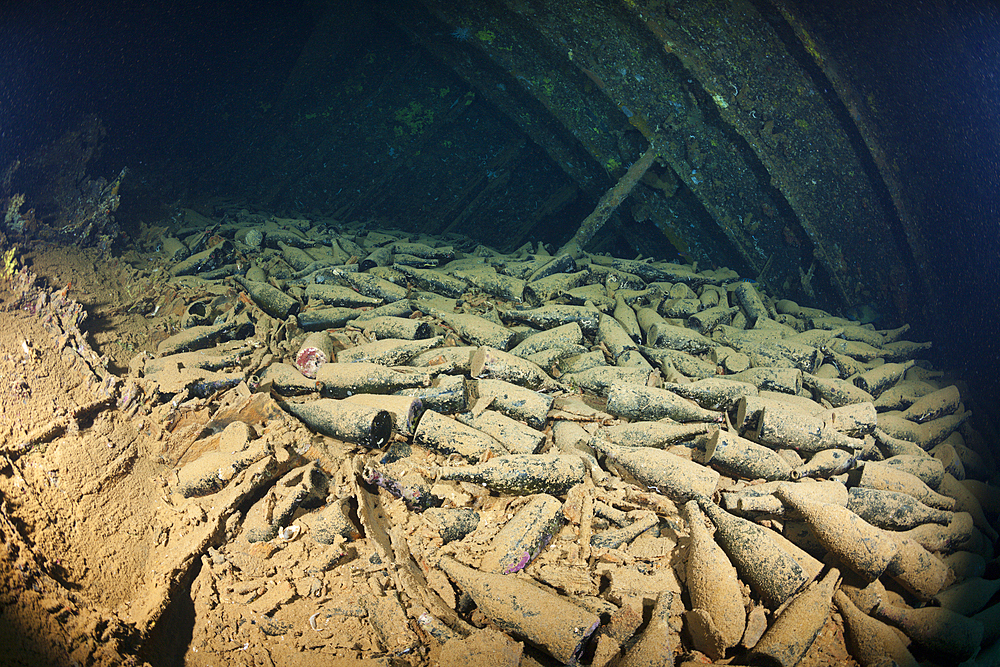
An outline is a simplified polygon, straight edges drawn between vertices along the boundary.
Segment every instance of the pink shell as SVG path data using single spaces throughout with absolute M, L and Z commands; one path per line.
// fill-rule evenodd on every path
M 304 376 L 311 378 L 315 378 L 318 368 L 328 361 L 326 354 L 321 350 L 315 347 L 302 348 L 297 356 L 295 362 L 297 367 Z

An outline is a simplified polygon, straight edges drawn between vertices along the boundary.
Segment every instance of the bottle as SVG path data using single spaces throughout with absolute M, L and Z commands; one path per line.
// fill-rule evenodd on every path
M 875 616 L 892 624 L 899 628 L 911 639 L 922 647 L 953 664 L 960 663 L 974 656 L 979 649 L 984 632 L 982 623 L 941 607 L 925 607 L 917 609 L 898 607 L 882 602 L 873 610 Z
M 290 314 L 294 314 L 299 308 L 299 302 L 287 294 L 267 283 L 248 280 L 239 275 L 234 278 L 238 284 L 246 290 L 252 300 L 265 312 L 269 315 L 280 320 L 285 320 Z
M 855 470 L 851 474 L 859 486 L 890 491 L 897 491 L 909 494 L 929 506 L 949 511 L 954 508 L 954 499 L 935 492 L 917 477 L 899 468 L 876 461 L 866 461 L 860 471 Z
M 839 448 L 854 451 L 862 450 L 865 444 L 863 440 L 851 437 L 826 425 L 820 417 L 778 404 L 774 404 L 763 408 L 759 417 L 755 439 L 761 443 L 781 447 L 793 448 L 801 452 L 812 453 L 831 448 Z
M 903 363 L 886 363 L 866 371 L 855 377 L 854 384 L 876 398 L 884 391 L 900 380 L 909 368 L 916 362 L 908 361 Z
M 438 346 L 443 339 L 442 335 L 429 338 L 413 340 L 405 339 L 383 339 L 359 345 L 340 351 L 337 355 L 337 360 L 342 363 L 352 363 L 365 362 L 389 366 L 402 366 L 418 355 Z
M 856 607 L 843 591 L 838 590 L 834 594 L 833 599 L 844 619 L 846 643 L 851 654 L 863 667 L 872 667 L 894 663 L 900 667 L 918 667 L 918 663 L 894 630 L 885 624 L 871 617 Z
M 884 533 L 896 542 L 898 550 L 885 572 L 904 588 L 921 600 L 926 601 L 931 599 L 943 589 L 954 581 L 954 573 L 939 557 L 925 548 L 919 543 L 902 532 L 887 531 Z
M 975 550 L 972 545 L 977 535 L 981 535 L 975 528 L 972 516 L 967 512 L 955 512 L 952 521 L 946 526 L 935 524 L 924 524 L 915 528 L 900 533 L 900 535 L 911 538 L 929 551 L 950 553 L 958 549 Z
M 352 404 L 374 407 L 388 411 L 393 417 L 395 430 L 406 436 L 413 435 L 425 411 L 422 401 L 418 398 L 414 397 L 386 395 L 362 394 L 354 394 L 342 400 Z
M 431 493 L 430 487 L 425 478 L 415 471 L 402 470 L 397 466 L 374 463 L 364 468 L 362 477 L 366 483 L 373 484 L 385 489 L 394 496 L 404 501 L 409 509 L 419 512 L 429 508 L 439 506 L 442 501 Z
M 686 564 L 686 583 L 691 602 L 692 612 L 704 611 L 697 620 L 686 615 L 693 625 L 707 626 L 699 633 L 692 633 L 696 648 L 716 660 L 722 659 L 728 649 L 739 643 L 746 627 L 746 615 L 741 587 L 736 570 L 723 550 L 712 537 L 705 523 L 706 518 L 695 500 L 690 500 L 684 507 L 690 535 Z
M 673 647 L 671 642 L 670 613 L 670 608 L 673 598 L 673 592 L 666 590 L 659 593 L 652 611 L 651 618 L 645 629 L 634 644 L 617 660 L 612 662 L 612 667 L 657 667 L 674 663 Z
M 926 523 L 935 523 L 948 525 L 954 513 L 929 507 L 906 493 L 859 487 L 852 487 L 849 491 L 847 508 L 873 525 L 888 530 L 907 530 Z
M 776 608 L 808 582 L 809 578 L 801 566 L 793 557 L 770 538 L 768 530 L 756 524 L 728 513 L 717 506 L 707 497 L 699 497 L 698 503 L 703 512 L 710 518 L 717 528 L 716 539 L 728 555 L 740 576 L 757 592 L 768 606 Z
M 925 395 L 919 398 L 901 413 L 905 419 L 919 423 L 931 421 L 940 417 L 953 414 L 959 409 L 961 398 L 958 387 L 952 385 Z
M 528 360 L 497 349 L 486 346 L 480 346 L 472 356 L 470 363 L 470 373 L 472 377 L 479 379 L 485 378 L 501 380 L 533 390 L 551 390 L 558 389 L 559 385 L 539 366 Z
M 549 542 L 554 534 L 561 528 L 565 521 L 562 511 L 562 503 L 552 495 L 540 494 L 533 497 L 500 530 L 494 538 L 481 564 L 483 570 L 504 574 L 510 574 L 522 570 Z
M 743 479 L 764 479 L 769 481 L 788 480 L 793 470 L 787 460 L 775 451 L 764 446 L 743 438 L 735 434 L 714 428 L 710 433 L 705 444 L 705 464 L 716 464 Z
M 715 490 L 721 477 L 719 473 L 707 467 L 662 450 L 641 447 L 637 448 L 619 447 L 596 436 L 589 442 L 593 449 L 606 457 L 608 462 L 617 465 L 640 483 L 660 494 L 682 498 L 686 500 L 700 496 L 711 497 Z
M 844 563 L 868 581 L 876 579 L 883 573 L 898 550 L 896 543 L 882 532 L 846 508 L 838 505 L 815 500 L 791 484 L 782 484 L 776 493 L 780 499 L 801 514 L 821 543 Z
M 320 433 L 348 442 L 352 442 L 371 449 L 378 449 L 387 443 L 392 431 L 393 418 L 387 411 L 360 405 L 354 405 L 334 399 L 320 399 L 304 403 L 279 402 L 282 408 L 302 421 L 312 429 Z
M 870 402 L 874 399 L 872 396 L 849 381 L 838 378 L 826 378 L 804 373 L 802 382 L 835 408 L 856 403 Z
M 650 512 L 641 518 L 621 527 L 604 531 L 591 537 L 590 543 L 593 548 L 614 549 L 620 548 L 624 544 L 628 544 L 644 532 L 654 527 L 660 522 L 655 513 Z
M 608 391 L 607 411 L 616 416 L 635 420 L 652 421 L 667 417 L 682 422 L 700 421 L 705 422 L 721 422 L 724 418 L 723 413 L 707 410 L 690 400 L 683 398 L 668 390 L 622 382 L 615 382 Z
M 978 499 L 958 480 L 953 476 L 946 472 L 939 487 L 940 493 L 954 500 L 956 511 L 968 512 L 973 518 L 976 527 L 980 529 L 992 542 L 996 542 L 1000 537 L 986 516 Z
M 333 398 L 344 398 L 352 394 L 389 394 L 401 389 L 415 387 L 427 387 L 430 383 L 430 374 L 422 371 L 401 372 L 379 364 L 364 362 L 353 363 L 326 363 L 316 370 L 316 380 L 322 384 L 323 394 Z
M 837 448 L 830 448 L 818 452 L 811 457 L 808 462 L 791 470 L 790 475 L 791 480 L 798 480 L 805 477 L 826 478 L 843 473 L 852 468 L 857 460 L 857 456 L 847 451 Z
M 561 663 L 573 663 L 579 655 L 585 642 L 600 624 L 600 616 L 583 609 L 559 596 L 548 592 L 516 576 L 482 572 L 468 567 L 449 557 L 443 557 L 438 566 L 466 593 L 472 598 L 481 612 L 501 629 L 538 646 Z
M 569 489 L 584 480 L 586 468 L 582 458 L 573 454 L 512 454 L 493 458 L 483 463 L 471 466 L 439 468 L 439 479 L 463 481 L 480 484 L 497 493 L 511 495 L 525 495 L 535 493 L 546 493 L 557 496 L 565 494 Z
M 962 615 L 969 616 L 980 612 L 989 602 L 1000 588 L 1000 579 L 994 580 L 989 580 L 981 578 L 973 578 L 939 592 L 933 600 L 940 606 Z
M 920 454 L 905 455 L 901 454 L 892 456 L 884 460 L 884 464 L 900 469 L 915 476 L 926 484 L 930 489 L 937 489 L 943 479 L 944 473 L 944 467 L 941 462 L 925 453 L 921 449 Z
M 272 389 L 280 395 L 285 396 L 303 395 L 318 392 L 321 387 L 320 383 L 303 375 L 295 366 L 281 362 L 272 362 L 256 378 L 252 378 L 249 383 L 255 391 L 259 391 L 267 393 Z
M 472 411 L 476 412 L 475 405 L 480 401 L 485 401 L 491 408 L 512 418 L 526 423 L 535 430 L 542 430 L 546 423 L 548 413 L 555 399 L 550 395 L 544 394 L 500 380 L 488 379 L 465 379 L 466 402 Z
M 768 664 L 777 664 L 783 667 L 794 667 L 806 653 L 829 617 L 832 597 L 841 573 L 834 567 L 821 580 L 797 595 L 774 621 L 750 652 L 751 661 L 765 657 Z
M 473 463 L 479 462 L 490 452 L 497 454 L 504 454 L 508 451 L 498 440 L 473 427 L 451 418 L 441 415 L 433 410 L 426 410 L 422 416 L 414 434 L 414 443 L 446 455 L 457 454 Z

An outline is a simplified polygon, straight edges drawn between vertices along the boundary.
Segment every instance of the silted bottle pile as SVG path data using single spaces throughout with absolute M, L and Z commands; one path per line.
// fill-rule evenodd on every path
M 350 545 L 372 541 L 379 558 L 412 573 L 397 580 L 391 602 L 369 603 L 368 622 L 390 617 L 404 623 L 403 638 L 382 636 L 385 648 L 451 665 L 485 641 L 484 624 L 507 635 L 511 656 L 538 650 L 561 663 L 642 665 L 688 660 L 797 664 L 835 613 L 843 627 L 847 653 L 861 664 L 963 661 L 995 643 L 1000 625 L 995 582 L 983 578 L 994 555 L 1000 496 L 990 449 L 971 423 L 959 389 L 919 358 L 929 345 L 906 340 L 907 327 L 882 331 L 789 302 L 766 299 L 732 272 L 600 256 L 556 257 L 529 245 L 508 256 L 454 237 L 443 240 L 386 232 L 341 232 L 272 224 L 260 231 L 233 224 L 229 240 L 177 263 L 172 271 L 230 285 L 244 294 L 242 306 L 167 339 L 144 370 L 148 393 L 206 395 L 245 383 L 323 436 L 355 444 L 350 493 L 332 492 L 331 469 L 303 461 L 278 481 L 270 509 L 250 508 L 244 530 L 269 540 L 284 537 Z M 192 498 L 221 488 L 191 473 L 179 477 Z M 255 460 L 245 450 L 231 455 L 235 471 Z M 178 382 L 172 357 L 191 373 Z M 244 276 L 225 266 L 239 255 Z M 350 555 L 328 567 L 349 567 Z

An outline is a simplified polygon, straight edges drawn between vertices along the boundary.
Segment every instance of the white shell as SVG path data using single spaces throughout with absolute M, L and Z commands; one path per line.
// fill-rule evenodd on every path
M 278 538 L 284 541 L 291 541 L 300 533 L 300 527 L 296 525 L 292 525 L 280 529 L 278 533 Z

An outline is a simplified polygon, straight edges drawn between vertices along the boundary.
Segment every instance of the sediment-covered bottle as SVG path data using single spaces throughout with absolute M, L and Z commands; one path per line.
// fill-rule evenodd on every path
M 751 651 L 751 660 L 767 657 L 768 664 L 776 664 L 782 667 L 795 667 L 806 653 L 821 630 L 830 614 L 831 602 L 840 574 L 834 567 L 820 580 L 794 597 L 770 626 Z
M 676 421 L 685 422 L 719 422 L 724 418 L 722 413 L 704 409 L 691 400 L 683 398 L 667 390 L 620 382 L 612 385 L 608 392 L 607 410 L 616 416 L 630 419 L 651 421 L 668 417 Z
M 921 600 L 928 600 L 954 581 L 954 574 L 941 558 L 927 550 L 915 540 L 900 532 L 886 531 L 886 535 L 897 543 L 898 549 L 885 572 L 904 588 Z
M 820 502 L 803 493 L 792 484 L 782 484 L 777 491 L 778 497 L 801 514 L 821 543 L 844 563 L 868 581 L 876 579 L 883 573 L 898 549 L 897 544 L 879 530 L 846 508 L 834 504 Z
M 790 478 L 795 481 L 806 477 L 817 478 L 826 478 L 846 472 L 853 467 L 858 458 L 855 454 L 842 449 L 830 448 L 816 453 L 804 464 L 793 468 L 790 472 Z
M 954 384 L 947 387 L 922 396 L 902 412 L 902 416 L 906 419 L 920 423 L 933 420 L 956 412 L 960 406 L 961 400 L 959 389 Z
M 267 283 L 249 280 L 237 275 L 235 279 L 238 284 L 246 290 L 250 297 L 263 311 L 279 320 L 283 320 L 297 311 L 300 305 L 296 299 Z
M 744 479 L 764 479 L 770 481 L 790 479 L 792 468 L 786 459 L 773 450 L 729 432 L 717 428 L 712 430 L 705 440 L 705 463 L 722 467 L 725 471 Z
M 691 500 L 684 507 L 689 527 L 690 537 L 686 562 L 686 582 L 691 601 L 692 612 L 686 614 L 692 626 L 698 628 L 698 632 L 692 632 L 696 647 L 714 659 L 723 659 L 727 650 L 739 643 L 746 625 L 746 613 L 737 572 L 724 551 L 713 539 L 705 523 L 706 519 L 696 500 Z
M 967 512 L 972 516 L 976 527 L 984 533 L 993 543 L 1000 537 L 987 518 L 977 498 L 953 476 L 946 472 L 938 489 L 940 493 L 955 500 L 954 510 L 958 511 Z
M 913 360 L 902 363 L 887 363 L 867 371 L 855 377 L 854 382 L 857 386 L 867 392 L 874 397 L 878 397 L 883 391 L 893 385 L 901 379 L 908 369 L 914 365 Z
M 906 530 L 927 523 L 948 524 L 953 516 L 952 512 L 929 507 L 906 493 L 861 487 L 853 487 L 849 491 L 848 509 L 875 526 L 889 530 Z
M 575 485 L 584 480 L 586 469 L 584 462 L 579 456 L 571 454 L 513 454 L 494 458 L 473 466 L 439 468 L 439 478 L 476 483 L 484 486 L 497 493 L 512 495 L 524 495 L 534 493 L 545 493 L 553 495 L 562 495 Z
M 979 578 L 973 578 L 940 591 L 934 596 L 934 601 L 940 606 L 962 615 L 969 616 L 979 613 L 1000 589 L 1000 579 L 990 580 Z
M 365 362 L 379 364 L 386 366 L 397 366 L 406 364 L 415 356 L 439 345 L 444 338 L 440 336 L 415 340 L 405 339 L 384 339 L 356 346 L 339 352 L 337 356 L 338 362 L 345 363 Z
M 512 418 L 526 423 L 533 428 L 540 430 L 544 427 L 549 410 L 554 400 L 552 396 L 534 391 L 530 389 L 499 380 L 489 379 L 466 379 L 465 385 L 466 402 L 472 410 L 479 400 L 489 401 L 490 407 Z
M 374 394 L 389 394 L 404 388 L 427 387 L 430 383 L 430 375 L 422 371 L 402 372 L 379 364 L 364 362 L 354 363 L 326 363 L 317 370 L 316 380 L 322 384 L 322 390 L 325 395 L 335 398 L 343 398 L 349 395 L 361 393 Z
M 913 539 L 926 549 L 930 551 L 945 553 L 950 553 L 958 549 L 969 549 L 975 535 L 979 534 L 974 525 L 972 516 L 966 512 L 955 512 L 951 521 L 947 526 L 938 524 L 924 524 L 900 533 L 902 535 Z
M 855 479 L 858 485 L 865 487 L 907 493 L 929 506 L 949 511 L 954 508 L 954 499 L 935 492 L 915 476 L 897 467 L 887 465 L 877 461 L 867 461 L 861 469 L 853 471 L 850 476 Z
M 901 667 L 919 667 L 917 662 L 899 636 L 891 627 L 859 610 L 843 591 L 839 590 L 834 593 L 833 599 L 844 619 L 846 643 L 851 654 L 863 667 L 882 667 L 889 664 L 895 664 Z
M 770 607 L 776 608 L 805 585 L 810 579 L 799 563 L 768 536 L 768 529 L 724 511 L 705 497 L 697 498 L 700 507 L 716 526 L 716 539 L 728 555 L 740 576 Z
M 361 405 L 356 405 L 333 399 L 320 399 L 304 403 L 280 402 L 281 407 L 301 420 L 312 429 L 322 434 L 369 448 L 379 448 L 387 443 L 392 431 L 393 417 L 388 411 Z
M 859 452 L 864 446 L 864 441 L 847 435 L 826 425 L 820 417 L 809 415 L 793 409 L 772 405 L 762 409 L 755 436 L 758 442 L 772 446 L 792 448 L 801 452 L 812 453 L 835 447 Z
M 912 474 L 922 481 L 932 490 L 937 489 L 943 479 L 944 473 L 944 465 L 940 462 L 922 451 L 918 454 L 904 455 L 906 454 L 894 455 L 881 462 L 885 464 Z
M 901 629 L 909 638 L 927 650 L 956 664 L 972 657 L 979 649 L 984 632 L 982 623 L 940 607 L 925 607 L 916 609 L 894 606 L 883 601 L 873 612 L 876 617 L 886 621 Z
M 539 554 L 565 522 L 562 512 L 562 503 L 552 495 L 540 494 L 531 498 L 500 530 L 491 543 L 488 551 L 481 564 L 482 570 L 504 574 L 508 574 L 520 571 L 534 558 Z
M 425 410 L 420 398 L 388 395 L 362 394 L 355 394 L 341 400 L 354 404 L 378 408 L 388 411 L 393 417 L 394 429 L 398 432 L 411 437 Z
M 550 390 L 558 388 L 558 384 L 537 365 L 528 360 L 494 348 L 480 346 L 472 356 L 470 364 L 470 373 L 472 377 L 500 380 L 534 390 Z
M 472 463 L 476 463 L 488 453 L 507 453 L 506 448 L 494 438 L 472 427 L 428 409 L 423 415 L 414 433 L 414 443 L 447 455 L 458 454 Z
M 439 567 L 466 593 L 474 600 L 479 610 L 501 629 L 538 646 L 561 663 L 573 663 L 579 655 L 585 642 L 600 624 L 600 617 L 576 605 L 556 594 L 547 592 L 513 575 L 506 575 L 476 571 L 446 556 L 439 563 Z
M 592 448 L 606 457 L 609 463 L 617 465 L 638 482 L 662 494 L 686 500 L 700 496 L 711 497 L 715 490 L 721 477 L 719 473 L 707 467 L 659 449 L 619 447 L 600 438 L 593 438 L 590 443 Z
M 670 608 L 674 593 L 670 591 L 662 591 L 658 594 L 649 622 L 636 642 L 617 660 L 612 662 L 612 667 L 659 667 L 673 663 L 674 654 L 671 640 L 670 615 Z
M 698 436 L 707 433 L 712 427 L 711 423 L 695 422 L 684 424 L 668 420 L 643 421 L 620 424 L 602 429 L 601 434 L 615 444 L 625 446 L 637 446 L 657 448 L 664 448 L 669 445 L 692 440 Z

